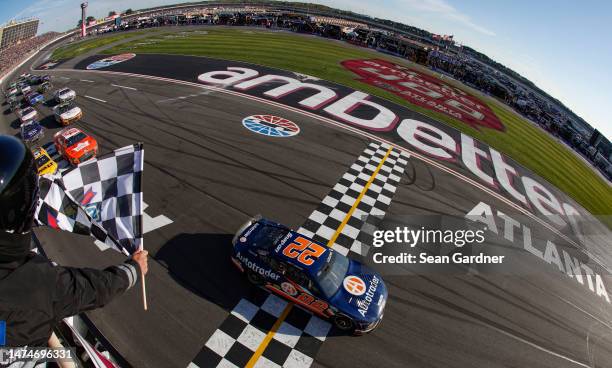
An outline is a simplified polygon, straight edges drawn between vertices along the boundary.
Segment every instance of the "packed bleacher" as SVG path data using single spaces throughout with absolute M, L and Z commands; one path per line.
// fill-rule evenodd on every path
M 25 59 L 30 53 L 36 50 L 59 35 L 57 32 L 49 32 L 26 40 L 24 40 L 17 44 L 0 51 L 0 78 L 2 77 L 15 66 Z

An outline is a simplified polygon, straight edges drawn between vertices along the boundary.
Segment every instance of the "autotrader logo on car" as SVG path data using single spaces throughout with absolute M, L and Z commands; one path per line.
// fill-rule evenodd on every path
M 372 282 L 371 282 L 365 295 L 365 298 L 357 301 L 358 311 L 364 318 L 369 310 L 369 307 L 372 301 L 380 280 L 375 276 L 373 276 Z
M 236 257 L 244 264 L 250 269 L 255 272 L 262 276 L 271 278 L 277 281 L 280 279 L 280 276 L 269 269 L 265 269 L 261 267 L 252 261 L 245 257 L 239 253 L 237 253 Z

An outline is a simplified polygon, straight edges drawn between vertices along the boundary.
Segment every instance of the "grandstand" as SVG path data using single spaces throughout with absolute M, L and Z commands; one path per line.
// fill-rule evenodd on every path
M 0 50 L 3 50 L 20 42 L 34 37 L 38 31 L 39 19 L 34 18 L 24 19 L 25 20 L 11 21 L 1 26 L 0 27 Z

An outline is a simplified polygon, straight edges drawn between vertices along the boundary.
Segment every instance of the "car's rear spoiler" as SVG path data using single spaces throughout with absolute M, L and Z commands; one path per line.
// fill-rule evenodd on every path
M 262 215 L 261 214 L 257 214 L 242 225 L 239 228 L 235 234 L 232 240 L 232 245 L 235 245 L 239 237 L 244 231 L 246 229 L 254 223 L 262 219 Z

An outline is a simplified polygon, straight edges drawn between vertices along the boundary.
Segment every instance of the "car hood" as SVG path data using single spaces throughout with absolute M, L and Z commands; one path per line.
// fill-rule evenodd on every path
M 86 152 L 96 149 L 97 143 L 91 138 L 86 138 L 75 144 L 67 148 L 66 151 L 67 154 L 72 157 L 79 157 Z
M 349 268 L 344 280 L 338 291 L 331 299 L 332 304 L 340 309 L 340 311 L 346 314 L 355 320 L 370 323 L 379 319 L 383 312 L 388 295 L 387 287 L 379 274 L 360 263 L 350 260 Z
M 37 114 L 37 112 L 35 111 L 30 111 L 32 112 L 25 113 L 21 115 L 21 119 L 24 120 L 29 120 L 34 118 Z
M 41 133 L 43 129 L 42 126 L 38 125 L 31 125 L 22 129 L 22 133 L 23 137 L 27 139 L 32 138 Z
M 53 173 L 56 171 L 57 163 L 53 162 L 55 161 L 50 160 L 42 166 L 38 168 L 38 172 L 41 174 L 48 174 Z
M 69 119 L 74 117 L 81 113 L 81 109 L 79 107 L 75 107 L 63 113 L 59 114 L 61 118 L 65 119 Z
M 71 97 L 75 94 L 74 93 L 73 91 L 68 91 L 66 92 L 57 94 L 58 98 L 63 99 Z

